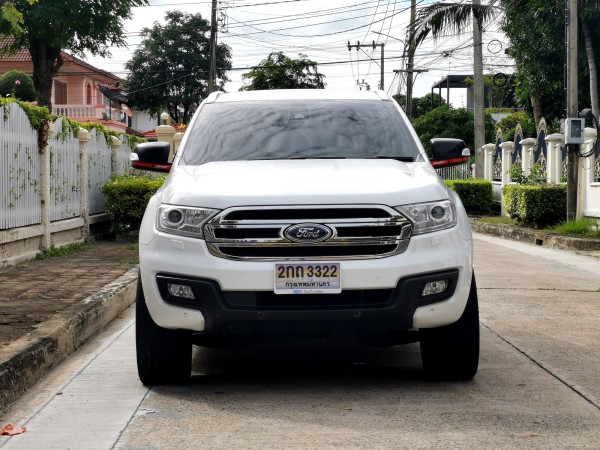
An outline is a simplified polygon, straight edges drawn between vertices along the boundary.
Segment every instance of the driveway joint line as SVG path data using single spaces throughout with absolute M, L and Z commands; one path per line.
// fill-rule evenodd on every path
M 533 363 L 558 381 L 572 391 L 596 408 L 600 411 L 600 404 L 597 403 L 580 390 L 574 386 L 570 384 L 565 380 L 556 374 L 525 352 L 487 325 L 483 323 L 480 324 L 504 342 L 524 356 Z
M 100 348 L 98 352 L 94 354 L 94 356 L 89 359 L 83 367 L 72 375 L 67 382 L 58 389 L 58 392 L 62 392 L 96 360 L 100 356 L 121 336 L 134 325 L 135 321 L 132 319 L 116 336 Z M 22 425 L 27 425 L 51 403 L 57 394 L 54 394 L 43 403 Z M 10 441 L 12 437 L 3 442 L 0 442 L 0 448 Z

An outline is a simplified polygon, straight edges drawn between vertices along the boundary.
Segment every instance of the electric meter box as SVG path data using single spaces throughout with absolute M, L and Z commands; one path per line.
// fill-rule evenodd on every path
M 567 118 L 565 122 L 565 144 L 584 144 L 584 135 L 585 119 L 581 118 Z

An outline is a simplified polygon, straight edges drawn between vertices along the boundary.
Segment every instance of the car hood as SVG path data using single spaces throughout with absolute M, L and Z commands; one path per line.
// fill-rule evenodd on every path
M 309 159 L 305 160 L 232 161 L 214 162 L 198 166 L 174 165 L 162 192 L 162 202 L 177 205 L 224 209 L 228 207 L 243 205 L 363 204 L 384 204 L 392 206 L 438 200 L 448 198 L 446 187 L 428 162 L 406 163 L 388 159 L 371 160 Z

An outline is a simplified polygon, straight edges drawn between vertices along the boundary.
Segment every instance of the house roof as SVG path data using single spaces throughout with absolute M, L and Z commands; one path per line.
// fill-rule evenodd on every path
M 0 61 L 15 62 L 27 62 L 31 61 L 31 57 L 29 52 L 26 48 L 18 51 L 17 52 L 9 55 L 4 55 L 0 56 Z M 0 47 L 5 47 L 5 41 L 0 42 Z
M 105 95 L 108 99 L 114 100 L 118 102 L 128 104 L 129 100 L 122 92 L 122 88 L 115 86 L 110 86 L 99 84 L 97 86 L 101 93 Z
M 439 81 L 432 85 L 432 89 L 439 88 L 445 89 L 446 87 L 453 88 L 465 88 L 473 84 L 464 82 L 469 78 L 472 80 L 474 75 L 448 75 L 444 77 Z M 514 74 L 510 74 L 496 73 L 493 77 L 493 81 L 495 85 L 499 86 L 503 86 L 505 84 L 495 84 L 498 83 L 507 83 L 512 84 L 514 79 Z
M 438 88 L 442 88 L 444 89 L 448 87 L 451 88 L 464 88 L 468 86 L 464 81 L 469 78 L 473 78 L 473 75 L 449 75 L 444 77 L 436 83 L 432 85 L 432 89 Z
M 94 74 L 98 74 L 111 79 L 115 81 L 124 82 L 124 79 L 104 70 L 97 68 L 81 59 L 64 51 L 61 51 L 61 55 L 65 63 L 71 63 L 81 67 Z M 0 62 L 31 62 L 31 56 L 28 49 L 23 48 L 11 54 L 0 56 Z M 9 45 L 15 40 L 12 38 L 7 38 L 0 40 L 0 49 Z

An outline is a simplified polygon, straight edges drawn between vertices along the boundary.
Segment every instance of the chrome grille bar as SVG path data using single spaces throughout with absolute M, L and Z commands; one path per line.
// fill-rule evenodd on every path
M 348 259 L 370 259 L 391 256 L 405 251 L 412 233 L 412 225 L 406 218 L 393 209 L 383 205 L 373 206 L 324 205 L 326 206 L 298 206 L 230 208 L 222 212 L 209 221 L 205 227 L 205 237 L 209 250 L 213 255 L 227 259 L 273 261 L 285 259 L 300 259 L 307 260 L 312 258 L 341 260 Z M 324 225 L 333 230 L 333 235 L 325 242 L 292 242 L 283 235 L 287 227 L 305 223 L 315 223 Z

